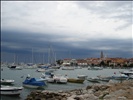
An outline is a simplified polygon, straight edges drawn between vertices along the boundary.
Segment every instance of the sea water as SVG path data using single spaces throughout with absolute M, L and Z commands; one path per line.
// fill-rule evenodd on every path
M 88 77 L 89 78 L 99 76 L 99 75 L 104 76 L 110 76 L 114 74 L 114 72 L 119 74 L 119 72 L 126 70 L 124 69 L 111 69 L 95 70 L 88 70 L 87 68 L 84 68 L 80 69 L 68 70 L 56 69 L 58 70 L 54 71 L 54 74 L 57 74 L 66 75 L 71 78 L 77 78 L 77 75 L 87 75 Z M 32 77 L 38 78 L 41 77 L 42 72 L 37 72 L 36 70 L 38 69 L 28 69 L 16 70 L 12 70 L 7 67 L 3 67 L 3 70 L 1 72 L 1 79 L 11 79 L 15 80 L 13 87 L 14 86 L 22 86 L 22 82 L 24 81 L 28 74 L 30 74 L 31 78 Z M 90 85 L 94 84 L 88 81 L 86 79 L 83 84 L 75 83 L 60 84 L 56 84 L 48 83 L 48 85 L 42 89 L 40 90 L 48 90 L 52 91 L 67 90 L 77 89 L 85 87 L 89 85 Z M 31 92 L 37 89 L 23 88 L 22 92 L 19 96 L 15 97 L 17 96 L 1 96 L 1 100 L 22 100 L 26 99 L 27 95 Z

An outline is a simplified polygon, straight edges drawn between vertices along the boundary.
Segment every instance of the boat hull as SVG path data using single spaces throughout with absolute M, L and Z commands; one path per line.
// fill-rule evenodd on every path
M 36 88 L 34 89 L 41 87 L 39 86 L 32 85 L 24 84 L 23 85 L 24 87 L 29 88 Z
M 2 95 L 21 95 L 19 94 L 23 91 L 21 90 L 13 90 L 11 91 L 1 91 L 0 95 L 1 94 Z
M 86 78 L 87 80 L 87 76 L 85 75 L 78 75 L 77 78 L 85 80 Z
M 29 88 L 37 88 L 41 87 L 46 86 L 46 83 L 45 82 L 41 80 L 40 82 L 40 80 L 38 81 L 34 78 L 28 78 L 23 82 L 23 86 Z
M 76 68 L 72 67 L 62 67 L 62 70 L 74 70 Z
M 0 80 L 0 84 L 7 85 L 15 83 L 14 82 L 14 80 L 10 80 L 2 79 Z
M 16 87 L 4 86 L 6 87 L 1 87 L 0 91 L 2 92 L 0 94 L 3 95 L 20 95 L 20 94 L 22 91 L 23 87 Z
M 69 78 L 68 79 L 67 81 L 73 83 L 83 83 L 85 81 L 83 79 L 79 79 Z
M 98 83 L 100 83 L 100 79 L 94 78 L 88 78 L 87 80 L 91 82 Z

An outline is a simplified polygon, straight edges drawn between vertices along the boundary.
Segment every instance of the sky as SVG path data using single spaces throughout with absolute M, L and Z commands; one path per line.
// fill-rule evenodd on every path
M 95 57 L 100 57 L 100 52 L 103 51 L 105 57 L 114 57 L 133 58 L 133 30 L 132 32 L 133 26 L 133 2 L 131 1 L 1 1 L 1 61 L 8 61 L 13 62 L 11 61 L 24 62 L 31 62 L 33 57 L 35 62 L 48 62 L 52 58 L 60 59 L 71 58 L 75 59 Z

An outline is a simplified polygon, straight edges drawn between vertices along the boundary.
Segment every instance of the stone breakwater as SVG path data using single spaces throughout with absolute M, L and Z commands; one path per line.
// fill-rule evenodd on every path
M 114 83 L 110 82 L 106 84 L 96 84 L 89 86 L 85 87 L 87 88 L 78 89 L 63 91 L 58 91 L 58 92 L 43 90 L 44 91 L 37 90 L 30 93 L 25 100 L 133 100 L 133 80 L 129 80 L 131 81 L 124 81 L 121 83 Z

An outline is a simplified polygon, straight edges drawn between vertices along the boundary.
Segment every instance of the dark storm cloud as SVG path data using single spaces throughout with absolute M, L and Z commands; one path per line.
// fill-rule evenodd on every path
M 53 41 L 54 39 L 63 38 L 63 36 L 53 35 L 52 36 L 47 34 L 32 34 L 24 32 L 13 32 L 3 31 L 2 34 L 2 42 L 1 40 L 2 46 L 2 52 L 9 52 L 14 54 L 14 53 L 18 54 L 22 56 L 22 55 L 26 56 L 26 54 L 30 56 L 31 56 L 32 47 L 34 51 L 36 54 L 34 53 L 34 56 L 35 55 L 42 54 L 45 50 L 45 54 L 48 55 L 48 49 L 51 45 L 51 47 L 56 54 L 57 55 L 57 59 L 70 58 L 79 58 L 96 57 L 100 57 L 100 52 L 103 51 L 105 52 L 107 56 L 114 57 L 123 57 L 121 56 L 128 57 L 132 57 L 132 40 L 111 39 L 93 40 L 89 40 L 85 42 L 81 41 L 82 42 L 75 42 L 76 43 L 81 45 L 75 46 L 72 45 L 74 42 L 67 41 L 68 42 L 58 41 Z M 43 40 L 40 40 L 40 38 L 43 38 Z

